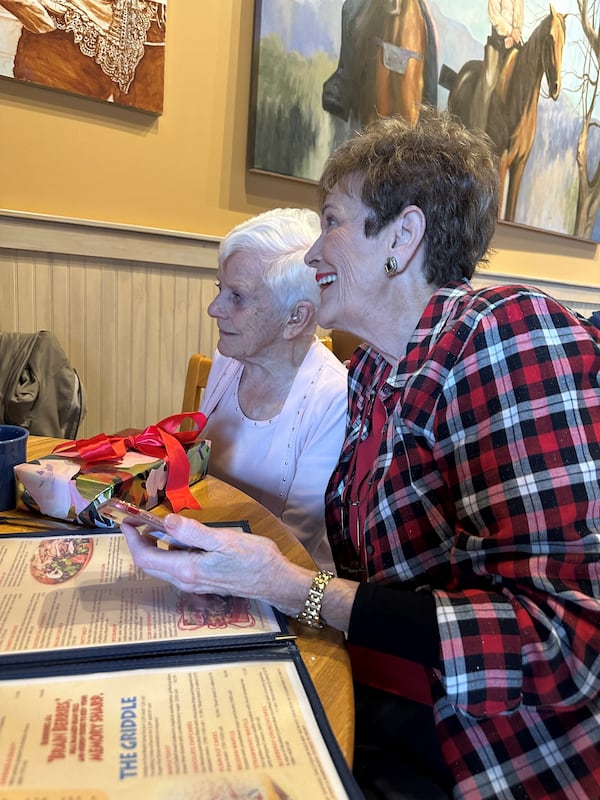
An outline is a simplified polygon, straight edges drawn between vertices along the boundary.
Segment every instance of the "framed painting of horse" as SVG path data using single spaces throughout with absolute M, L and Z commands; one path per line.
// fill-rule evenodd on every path
M 166 0 L 0 0 L 0 76 L 138 109 L 155 114 L 162 114 L 166 31 Z
M 416 119 L 422 102 L 435 105 L 459 115 L 469 127 L 486 130 L 497 151 L 502 190 L 501 220 L 554 233 L 600 242 L 600 103 L 597 90 L 600 74 L 597 46 L 600 0 L 481 0 L 475 4 L 472 0 L 256 0 L 249 141 L 249 169 L 315 182 L 328 155 L 334 147 L 377 115 L 400 113 L 410 121 Z

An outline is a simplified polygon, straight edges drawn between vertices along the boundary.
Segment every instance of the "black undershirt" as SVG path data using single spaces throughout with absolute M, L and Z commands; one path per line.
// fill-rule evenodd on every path
M 347 639 L 350 643 L 393 655 L 422 664 L 426 668 L 440 668 L 440 638 L 436 614 L 436 605 L 433 595 L 426 591 L 416 591 L 371 583 L 361 583 L 358 588 L 353 606 Z

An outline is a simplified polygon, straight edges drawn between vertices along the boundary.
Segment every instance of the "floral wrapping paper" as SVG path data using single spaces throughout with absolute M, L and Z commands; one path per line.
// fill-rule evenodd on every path
M 150 509 L 165 501 L 168 467 L 166 459 L 156 458 L 130 450 L 118 462 L 85 464 L 81 459 L 52 454 L 15 467 L 16 489 L 16 506 L 18 510 L 41 513 L 48 516 L 77 522 L 85 526 L 112 528 L 116 523 L 99 515 L 97 509 L 100 504 L 113 497 L 130 502 L 141 508 Z M 185 449 L 190 468 L 189 485 L 195 484 L 207 474 L 211 443 L 206 439 L 198 439 Z

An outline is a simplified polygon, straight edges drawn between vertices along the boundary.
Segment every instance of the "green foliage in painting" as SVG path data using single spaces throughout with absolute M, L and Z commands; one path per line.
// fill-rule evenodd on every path
M 261 39 L 256 107 L 256 125 L 254 145 L 254 168 L 261 169 L 298 177 L 310 177 L 309 154 L 315 150 L 322 123 L 321 94 L 324 81 L 337 66 L 321 54 L 312 58 L 306 58 L 296 52 L 287 52 L 277 34 Z

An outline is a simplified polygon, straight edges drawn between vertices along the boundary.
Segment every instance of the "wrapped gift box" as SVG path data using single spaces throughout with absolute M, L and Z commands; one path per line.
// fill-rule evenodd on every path
M 87 526 L 113 527 L 113 523 L 105 518 L 100 519 L 96 507 L 112 497 L 123 499 L 145 509 L 151 509 L 165 501 L 168 467 L 165 460 L 149 457 L 131 450 L 117 463 L 85 465 L 78 459 L 53 454 L 15 467 L 17 490 L 17 508 L 21 510 L 34 511 L 53 517 L 72 520 Z M 210 451 L 210 441 L 203 439 L 189 447 L 186 451 L 190 467 L 189 486 L 197 482 L 207 473 Z
M 175 511 L 185 507 L 200 507 L 187 488 L 205 476 L 208 468 L 211 442 L 188 433 L 182 435 L 183 443 L 165 434 L 164 430 L 156 431 L 167 421 L 175 420 L 179 414 L 147 429 L 140 436 L 121 439 L 100 436 L 90 440 L 82 440 L 62 446 L 64 450 L 15 467 L 17 509 L 37 512 L 52 517 L 74 521 L 86 526 L 114 527 L 114 523 L 98 514 L 97 507 L 112 497 L 125 500 L 145 509 L 150 509 L 168 500 Z M 113 456 L 103 460 L 103 448 L 107 445 Z M 131 449 L 137 445 L 146 453 Z M 172 486 L 175 476 L 180 486 Z M 167 449 L 161 443 L 168 438 Z

